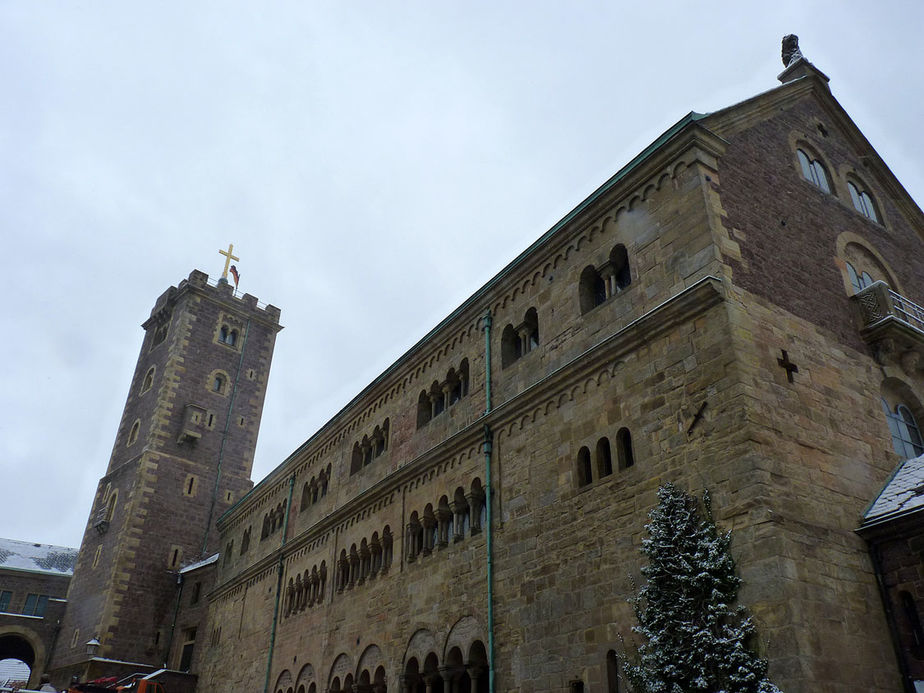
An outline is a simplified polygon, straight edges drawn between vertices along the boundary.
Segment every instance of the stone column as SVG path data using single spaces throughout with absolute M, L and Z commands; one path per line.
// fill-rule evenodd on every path
M 452 512 L 447 507 L 437 508 L 436 515 L 438 522 L 438 544 L 439 548 L 443 548 L 448 545 L 449 535 L 449 528 L 452 523 Z
M 469 664 L 465 666 L 469 675 L 471 683 L 471 688 L 470 693 L 478 693 L 478 682 L 480 677 L 488 671 L 486 666 L 479 664 Z
M 485 501 L 485 496 L 482 494 L 468 493 L 465 497 L 469 504 L 470 522 L 470 529 L 472 535 L 480 533 L 481 527 L 480 511 Z
M 465 506 L 454 501 L 450 505 L 453 515 L 453 541 L 458 542 L 464 540 L 464 532 L 462 516 L 465 510 Z
M 425 684 L 425 689 L 426 693 L 433 693 L 433 687 L 436 682 L 440 679 L 439 673 L 427 673 L 423 677 Z
M 422 551 L 424 556 L 431 555 L 433 548 L 433 530 L 436 526 L 435 519 L 430 517 L 425 516 L 422 520 L 423 532 L 423 547 Z
M 413 524 L 409 523 L 406 529 L 406 562 L 409 563 L 416 561 L 416 549 L 415 551 L 416 538 Z

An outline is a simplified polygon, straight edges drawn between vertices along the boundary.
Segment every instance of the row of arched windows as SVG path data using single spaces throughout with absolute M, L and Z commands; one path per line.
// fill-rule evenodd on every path
M 364 693 L 387 693 L 387 687 L 384 667 L 380 666 L 375 670 L 374 676 L 367 670 L 363 670 L 360 674 L 359 678 L 354 682 L 352 674 L 347 674 L 341 683 L 339 677 L 334 677 L 328 690 L 328 693 L 355 693 L 358 691 Z M 298 693 L 313 693 L 314 682 L 312 683 L 307 692 L 300 688 Z
M 310 571 L 306 570 L 302 573 L 297 574 L 295 578 L 290 577 L 286 591 L 285 616 L 287 617 L 323 602 L 324 598 L 327 575 L 326 561 L 322 561 L 320 566 L 314 565 Z
M 385 525 L 380 539 L 378 532 L 374 532 L 370 540 L 363 539 L 358 547 L 355 543 L 350 546 L 349 554 L 345 549 L 341 550 L 337 565 L 336 588 L 338 592 L 351 589 L 388 572 L 393 559 L 393 539 L 390 526 Z
M 803 178 L 811 183 L 827 194 L 833 194 L 831 180 L 827 170 L 819 157 L 813 155 L 803 148 L 798 148 L 797 157 Z M 871 195 L 859 180 L 847 180 L 847 186 L 854 209 L 866 217 L 878 223 L 880 219 L 875 203 Z
M 619 243 L 612 249 L 606 262 L 598 267 L 589 264 L 582 272 L 579 284 L 579 298 L 581 313 L 585 313 L 604 303 L 627 288 L 631 283 L 631 271 L 625 246 Z
M 537 310 L 533 306 L 526 311 L 523 321 L 515 327 L 512 323 L 506 325 L 502 332 L 501 347 L 501 360 L 502 368 L 506 368 L 515 361 L 539 346 L 539 324 Z
M 418 399 L 417 427 L 420 428 L 444 412 L 468 394 L 469 388 L 469 364 L 467 359 L 463 359 L 458 369 L 450 368 L 446 378 L 443 382 L 434 381 L 430 387 L 422 391 Z
M 261 541 L 270 536 L 283 527 L 285 515 L 286 502 L 285 500 L 269 511 L 264 517 L 261 535 Z
M 452 502 L 445 494 L 440 498 L 435 509 L 432 504 L 427 504 L 422 513 L 415 511 L 411 514 L 406 529 L 406 562 L 411 563 L 422 557 L 430 556 L 435 550 L 463 540 L 466 535 L 470 536 L 480 532 L 486 520 L 486 512 L 485 493 L 479 478 L 475 478 L 467 494 L 461 486 L 455 490 Z
M 329 463 L 326 468 L 320 472 L 317 476 L 314 476 L 303 484 L 299 510 L 304 511 L 312 505 L 316 503 L 327 494 L 329 482 L 331 477 L 332 467 Z
M 487 693 L 489 689 L 489 673 L 487 653 L 483 641 L 475 640 L 468 649 L 467 657 L 458 646 L 451 648 L 447 654 L 445 659 L 441 664 L 435 652 L 429 652 L 421 662 L 415 657 L 411 657 L 405 665 L 401 680 L 405 693 Z
M 587 446 L 581 447 L 578 453 L 576 463 L 576 474 L 578 487 L 583 487 L 589 485 L 596 479 L 600 479 L 611 475 L 614 470 L 614 461 L 610 442 L 607 437 L 602 437 L 597 442 L 593 455 Z M 623 427 L 617 432 L 616 441 L 616 465 L 619 470 L 624 470 L 633 466 L 635 462 L 630 433 L 628 428 Z
M 363 436 L 362 440 L 355 443 L 352 451 L 350 473 L 352 475 L 358 472 L 364 467 L 369 465 L 375 459 L 381 456 L 388 449 L 389 440 L 390 421 L 387 417 L 381 426 L 376 426 L 371 436 Z

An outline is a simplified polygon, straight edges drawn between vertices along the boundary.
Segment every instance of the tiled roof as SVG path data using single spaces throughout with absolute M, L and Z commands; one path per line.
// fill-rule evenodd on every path
M 904 461 L 895 471 L 878 496 L 864 513 L 863 520 L 864 525 L 876 523 L 896 517 L 924 507 L 924 455 Z
M 0 569 L 11 569 L 67 575 L 72 575 L 77 558 L 78 549 L 0 538 Z

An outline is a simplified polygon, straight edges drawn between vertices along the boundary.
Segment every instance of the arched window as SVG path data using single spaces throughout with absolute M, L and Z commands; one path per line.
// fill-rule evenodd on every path
M 382 455 L 385 451 L 386 447 L 384 433 L 380 427 L 376 426 L 373 432 L 372 439 L 372 453 L 374 459 Z
M 387 524 L 383 530 L 382 539 L 382 572 L 386 571 L 392 563 L 393 553 L 393 539 L 389 525 Z
M 244 531 L 240 549 L 240 555 L 244 555 L 249 549 L 250 540 L 251 532 L 251 527 L 249 527 Z
M 589 485 L 593 479 L 591 463 L 590 452 L 587 447 L 582 447 L 579 451 L 577 457 L 577 482 L 579 487 L 583 487 Z
M 855 182 L 848 181 L 848 187 L 851 197 L 855 209 L 868 218 L 875 222 L 879 221 L 871 195 L 865 190 L 861 189 Z
M 450 507 L 453 513 L 453 541 L 457 542 L 463 540 L 465 536 L 469 533 L 470 521 L 470 510 L 469 505 L 462 487 L 457 487 Z
M 428 503 L 425 508 L 421 520 L 423 544 L 422 554 L 426 556 L 431 554 L 435 547 L 437 542 L 437 522 L 432 505 Z
M 514 362 L 521 355 L 519 347 L 519 341 L 512 324 L 507 324 L 502 331 L 501 344 L 501 367 L 505 368 Z
M 857 293 L 868 286 L 875 282 L 874 281 L 871 275 L 866 271 L 858 272 L 851 262 L 845 262 L 847 270 L 854 292 Z
M 614 295 L 627 288 L 631 283 L 631 273 L 627 251 L 624 245 L 620 244 L 612 249 L 609 258 L 608 274 L 611 278 L 609 295 Z
M 220 342 L 229 346 L 235 346 L 238 334 L 237 330 L 233 329 L 226 325 L 222 325 L 219 334 L 219 342 Z
M 909 407 L 902 403 L 897 404 L 893 412 L 885 398 L 881 398 L 881 405 L 886 416 L 892 439 L 893 447 L 896 453 L 906 460 L 924 454 L 924 440 L 922 440 L 921 431 L 917 421 Z
M 587 266 L 582 272 L 579 288 L 579 298 L 582 314 L 587 312 L 600 305 L 627 288 L 631 283 L 631 270 L 627 251 L 625 245 L 619 244 L 612 248 L 606 262 L 599 267 Z
M 118 494 L 118 490 L 113 490 L 110 494 L 108 499 L 106 512 L 105 517 L 106 522 L 112 522 L 116 506 Z
M 471 521 L 471 532 L 473 535 L 479 533 L 486 524 L 486 494 L 482 486 L 480 479 L 476 477 L 472 482 L 469 496 L 469 500 Z
M 598 477 L 602 478 L 611 474 L 613 470 L 612 466 L 611 447 L 608 438 L 604 437 L 597 442 L 595 459 L 596 463 Z
M 127 444 L 129 446 L 135 443 L 138 437 L 140 429 L 140 419 L 136 419 L 133 423 L 129 433 Z
M 632 446 L 631 435 L 628 428 L 621 428 L 617 434 L 617 455 L 619 470 L 625 470 L 634 465 L 634 454 Z
M 798 149 L 797 154 L 803 177 L 808 181 L 827 193 L 831 192 L 829 178 L 823 165 L 818 159 L 814 159 L 802 149 Z
M 363 435 L 360 447 L 362 454 L 362 465 L 365 466 L 369 465 L 372 461 L 373 457 L 373 450 L 368 436 Z
M 222 373 L 213 373 L 210 385 L 211 392 L 221 394 L 225 394 L 227 383 L 227 377 Z
M 524 320 L 525 334 L 525 341 L 526 351 L 528 352 L 538 347 L 539 343 L 539 327 L 538 314 L 536 308 L 530 308 L 526 313 Z
M 151 366 L 146 373 L 144 377 L 140 391 L 140 394 L 144 394 L 146 392 L 152 387 L 155 370 L 155 366 Z
M 445 411 L 446 405 L 444 393 L 442 388 L 438 382 L 434 381 L 430 390 L 430 399 L 432 406 L 432 415 L 433 417 L 437 416 Z
M 321 471 L 318 478 L 318 497 L 322 498 L 327 495 L 331 470 L 331 465 L 329 464 L 326 469 Z
M 361 447 L 359 447 L 359 443 L 353 443 L 353 453 L 350 457 L 350 474 L 354 474 L 363 468 L 363 451 Z
M 467 359 L 463 359 L 459 366 L 458 373 L 461 389 L 461 396 L 464 397 L 468 395 L 469 391 L 469 363 Z
M 582 272 L 579 287 L 579 294 L 581 313 L 583 314 L 602 304 L 606 301 L 606 284 L 594 266 L 588 265 Z
M 515 361 L 539 346 L 539 325 L 537 309 L 531 307 L 526 312 L 522 323 L 515 327 L 511 324 L 506 325 L 502 332 L 501 345 L 501 363 L 503 369 Z
M 428 393 L 426 391 L 422 391 L 419 396 L 418 403 L 417 426 L 419 429 L 428 423 L 432 417 L 432 407 Z

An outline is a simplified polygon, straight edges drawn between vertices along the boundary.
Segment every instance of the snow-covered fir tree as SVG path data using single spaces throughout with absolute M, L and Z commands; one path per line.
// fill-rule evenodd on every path
M 767 679 L 767 663 L 747 647 L 756 630 L 744 607 L 735 604 L 740 583 L 735 564 L 729 551 L 730 533 L 719 533 L 714 523 L 708 493 L 703 496 L 704 514 L 700 512 L 698 500 L 668 482 L 658 492 L 659 504 L 649 515 L 648 533 L 641 550 L 649 562 L 641 571 L 647 582 L 632 601 L 639 623 L 632 630 L 644 640 L 638 647 L 636 661 L 626 665 L 627 677 L 636 693 L 779 693 L 779 689 Z

